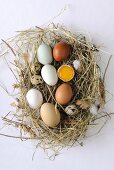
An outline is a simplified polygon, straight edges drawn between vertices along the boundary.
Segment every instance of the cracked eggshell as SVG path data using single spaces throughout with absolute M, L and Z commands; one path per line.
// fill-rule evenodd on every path
M 98 111 L 98 107 L 94 104 L 93 103 L 90 107 L 90 113 L 94 114 L 92 115 L 97 115 Z
M 43 66 L 41 71 L 41 75 L 43 79 L 49 86 L 53 86 L 57 83 L 58 79 L 57 73 L 55 67 L 51 65 L 47 64 L 48 65 Z
M 50 46 L 46 44 L 42 43 L 39 47 L 37 52 L 38 60 L 40 63 L 44 65 L 47 64 L 51 63 L 53 59 L 52 54 L 52 50 Z
M 26 97 L 28 103 L 30 107 L 30 108 L 35 109 L 39 108 L 42 104 L 43 102 L 43 97 L 40 91 L 34 88 L 31 89 L 27 92 Z
M 77 70 L 80 68 L 81 64 L 79 60 L 75 60 L 73 61 L 73 65 L 76 71 Z

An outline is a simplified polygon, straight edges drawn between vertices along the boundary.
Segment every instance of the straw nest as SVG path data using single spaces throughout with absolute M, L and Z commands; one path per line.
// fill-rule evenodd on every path
M 2 119 L 9 125 L 13 125 L 20 129 L 20 138 L 23 139 L 25 134 L 30 135 L 24 139 L 36 139 L 38 142 L 38 146 L 42 147 L 44 150 L 49 148 L 55 150 L 62 148 L 66 146 L 73 146 L 76 142 L 80 143 L 80 140 L 83 140 L 86 135 L 87 130 L 89 125 L 93 123 L 98 115 L 93 115 L 90 110 L 91 106 L 97 102 L 97 107 L 98 109 L 105 104 L 105 96 L 104 83 L 101 77 L 101 72 L 99 67 L 96 61 L 98 59 L 99 55 L 98 56 L 99 51 L 95 45 L 91 43 L 88 37 L 82 34 L 78 33 L 74 34 L 66 28 L 62 26 L 52 24 L 45 28 L 36 27 L 24 31 L 20 31 L 15 37 L 9 39 L 3 43 L 2 48 L 6 47 L 6 51 L 2 55 L 6 55 L 9 49 L 14 55 L 14 61 L 11 63 L 13 67 L 11 70 L 16 78 L 16 82 L 13 84 L 13 88 L 18 90 L 18 94 L 16 98 L 16 102 L 11 103 L 12 106 L 16 107 L 16 111 L 13 115 L 13 119 L 9 114 Z M 72 116 L 68 115 L 65 110 L 66 106 L 62 106 L 56 102 L 55 97 L 55 90 L 62 82 L 60 79 L 55 86 L 49 86 L 41 79 L 41 83 L 31 83 L 31 77 L 34 75 L 40 75 L 40 71 L 43 66 L 38 62 L 37 55 L 37 50 L 42 41 L 49 45 L 53 48 L 56 43 L 62 41 L 66 42 L 71 45 L 72 49 L 69 59 L 59 62 L 53 61 L 52 66 L 53 64 L 57 70 L 62 64 L 68 64 L 73 66 L 73 60 L 79 60 L 82 66 L 76 71 L 75 76 L 69 83 L 73 88 L 73 98 L 68 105 L 72 105 L 72 104 L 76 106 L 75 114 Z M 38 114 L 36 110 L 30 108 L 26 100 L 26 95 L 27 91 L 33 87 L 38 89 L 43 94 L 43 98 L 44 102 L 48 102 L 52 103 L 57 107 L 61 114 L 61 119 L 60 123 L 57 127 L 51 128 L 46 126 L 42 120 L 40 114 Z M 31 62 L 29 62 L 31 55 L 34 56 L 34 60 Z M 35 66 L 37 66 L 38 70 L 35 70 Z

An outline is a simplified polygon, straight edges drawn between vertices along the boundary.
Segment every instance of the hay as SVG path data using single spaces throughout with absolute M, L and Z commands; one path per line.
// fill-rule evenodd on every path
M 14 62 L 12 63 L 16 71 L 12 73 L 14 73 L 17 81 L 13 84 L 13 88 L 18 90 L 19 94 L 16 102 L 12 103 L 12 106 L 16 107 L 16 111 L 12 119 L 9 114 L 2 119 L 9 125 L 15 126 L 20 129 L 20 138 L 23 139 L 23 134 L 29 134 L 30 139 L 34 139 L 38 140 L 38 145 L 45 150 L 49 148 L 55 150 L 53 151 L 58 151 L 62 148 L 68 146 L 73 146 L 77 142 L 82 145 L 81 140 L 83 141 L 84 137 L 86 136 L 86 132 L 90 124 L 94 122 L 97 116 L 91 114 L 89 107 L 93 104 L 98 100 L 99 102 L 99 107 L 103 107 L 105 103 L 105 94 L 104 83 L 101 77 L 101 72 L 99 67 L 96 61 L 97 59 L 99 51 L 96 46 L 92 44 L 88 38 L 84 35 L 77 33 L 76 35 L 71 32 L 62 26 L 52 24 L 45 28 L 40 28 L 38 27 L 19 32 L 18 35 L 8 40 L 2 44 L 2 52 L 1 56 L 7 54 L 8 50 L 11 50 L 15 57 Z M 72 46 L 72 52 L 68 60 L 60 62 L 53 61 L 52 65 L 53 64 L 57 70 L 61 64 L 68 64 L 72 65 L 74 60 L 78 59 L 81 63 L 81 69 L 77 73 L 72 81 L 70 81 L 70 84 L 73 88 L 74 97 L 69 104 L 76 104 L 77 110 L 75 116 L 68 116 L 65 112 L 65 107 L 57 103 L 54 96 L 56 88 L 62 83 L 62 81 L 58 81 L 57 85 L 50 87 L 43 80 L 43 83 L 38 85 L 32 85 L 30 79 L 33 74 L 31 70 L 31 64 L 28 62 L 30 55 L 35 56 L 33 63 L 38 65 L 41 70 L 41 66 L 38 62 L 37 57 L 37 49 L 42 41 L 48 44 L 53 48 L 54 44 L 62 40 L 66 42 Z M 38 115 L 36 110 L 32 110 L 28 105 L 25 97 L 28 90 L 33 87 L 36 88 L 42 92 L 44 98 L 44 102 L 49 102 L 55 104 L 61 114 L 61 121 L 59 125 L 54 128 L 50 128 L 45 125 L 41 119 L 40 115 Z M 40 71 L 36 73 L 40 75 Z

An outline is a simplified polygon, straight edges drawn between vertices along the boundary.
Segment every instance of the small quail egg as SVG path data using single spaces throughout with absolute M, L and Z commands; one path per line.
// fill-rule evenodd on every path
M 37 63 L 32 63 L 30 67 L 31 73 L 34 74 L 39 73 L 41 68 L 41 66 L 36 62 Z
M 43 79 L 42 78 L 40 75 L 33 75 L 30 80 L 32 81 L 30 82 L 34 85 L 42 84 L 43 83 Z
M 65 112 L 70 116 L 73 116 L 77 114 L 77 109 L 75 105 L 73 104 L 71 105 L 70 105 L 65 108 Z

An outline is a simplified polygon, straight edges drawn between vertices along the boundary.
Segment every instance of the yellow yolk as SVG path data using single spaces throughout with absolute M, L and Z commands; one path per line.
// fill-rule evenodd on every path
M 62 65 L 58 70 L 58 77 L 65 82 L 70 81 L 74 76 L 74 70 L 71 66 L 67 65 Z

